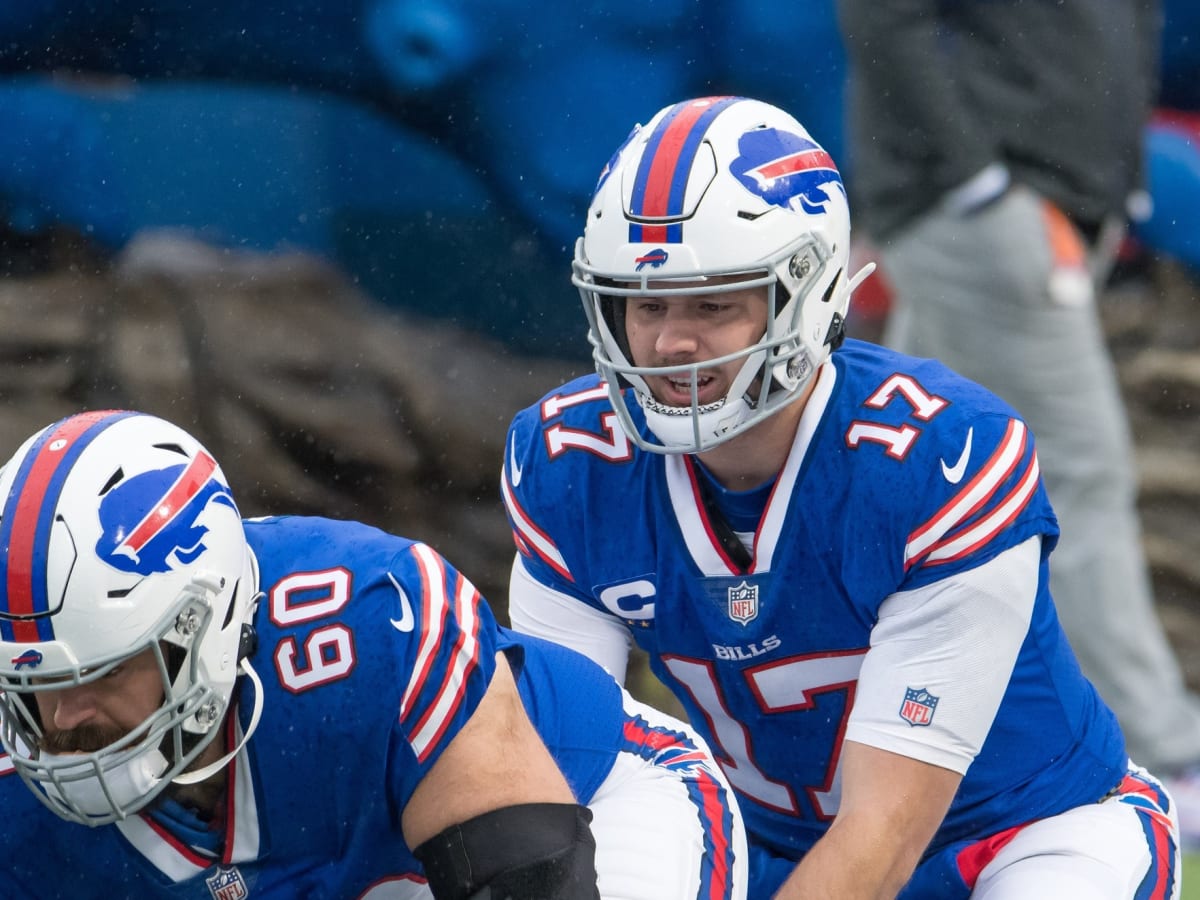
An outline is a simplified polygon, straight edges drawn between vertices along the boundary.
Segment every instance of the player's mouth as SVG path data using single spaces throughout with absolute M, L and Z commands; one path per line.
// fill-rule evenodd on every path
M 699 372 L 694 376 L 664 376 L 656 379 L 660 402 L 673 406 L 690 406 L 693 401 L 693 382 L 695 386 L 697 405 L 704 406 L 718 399 L 720 389 L 714 376 Z

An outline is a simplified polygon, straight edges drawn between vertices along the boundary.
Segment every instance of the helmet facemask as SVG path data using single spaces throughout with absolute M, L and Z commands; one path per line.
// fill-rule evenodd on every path
M 582 259 L 583 239 L 577 243 L 573 280 L 581 292 L 597 371 L 608 386 L 611 401 L 623 430 L 641 449 L 660 454 L 704 452 L 742 434 L 799 397 L 819 366 L 812 346 L 825 347 L 821 359 L 840 344 L 844 335 L 844 316 L 837 312 L 814 323 L 816 330 L 805 340 L 805 311 L 808 301 L 835 305 L 845 284 L 842 270 L 831 271 L 835 256 L 816 235 L 807 234 L 753 270 L 679 272 L 668 281 L 645 272 L 635 279 L 621 280 L 599 272 Z M 767 293 L 766 328 L 758 340 L 743 348 L 713 359 L 672 366 L 635 366 L 625 330 L 624 305 L 630 297 L 702 296 L 758 287 Z M 698 373 L 738 360 L 743 362 L 724 397 L 704 405 L 697 402 Z M 656 400 L 645 377 L 685 375 L 692 383 L 692 403 L 687 406 L 670 406 Z M 634 422 L 623 392 L 629 387 L 652 432 L 650 439 L 642 435 Z
M 213 582 L 204 578 L 187 586 L 156 628 L 124 655 L 83 668 L 77 663 L 61 668 L 39 667 L 36 673 L 0 674 L 0 735 L 16 770 L 44 803 L 62 818 L 92 826 L 107 824 L 144 808 L 203 753 L 217 735 L 229 701 L 202 675 L 198 651 L 210 629 L 217 629 L 221 623 L 214 623 Z M 112 670 L 147 651 L 152 654 L 162 687 L 162 702 L 137 728 L 97 751 L 56 754 L 41 750 L 44 727 L 36 703 L 36 694 L 90 684 L 106 677 Z

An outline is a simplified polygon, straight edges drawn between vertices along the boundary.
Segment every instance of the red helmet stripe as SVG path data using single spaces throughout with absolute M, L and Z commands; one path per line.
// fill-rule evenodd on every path
M 687 184 L 696 153 L 711 123 L 719 112 L 740 98 L 732 97 L 707 97 L 680 103 L 662 120 L 648 140 L 645 154 L 639 165 L 631 200 L 631 213 L 638 218 L 667 218 L 683 216 Z M 681 239 L 678 224 L 668 225 L 632 224 L 631 229 L 631 242 L 676 242 Z
M 64 420 L 45 433 L 23 462 L 6 505 L 2 534 L 7 536 L 8 550 L 5 561 L 5 592 L 3 612 L 10 616 L 31 616 L 48 610 L 46 584 L 35 585 L 35 571 L 44 571 L 50 533 L 59 491 L 82 446 L 90 441 L 89 435 L 95 425 L 114 416 L 114 412 L 106 410 L 80 414 Z M 47 638 L 48 634 L 41 633 L 36 620 L 11 620 L 11 640 L 30 642 Z

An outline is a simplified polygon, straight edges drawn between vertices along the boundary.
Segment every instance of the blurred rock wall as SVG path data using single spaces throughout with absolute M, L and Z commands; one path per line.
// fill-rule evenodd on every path
M 1162 618 L 1192 687 L 1200 687 L 1200 278 L 1194 273 L 1166 260 L 1153 263 L 1146 279 L 1134 279 L 1109 291 L 1102 309 L 1129 411 L 1136 451 L 1144 541 Z
M 293 512 L 356 519 L 432 544 L 502 607 L 513 546 L 497 488 L 506 427 L 513 414 L 586 364 L 517 357 L 504 347 L 444 324 L 419 322 L 371 303 L 338 273 L 311 256 L 239 254 L 176 238 L 151 236 L 135 240 L 111 266 L 76 259 L 48 274 L 0 279 L 0 459 L 7 459 L 26 436 L 61 417 L 86 408 L 132 408 L 160 415 L 196 433 L 222 463 L 244 516 Z M 569 289 L 562 302 L 579 305 Z

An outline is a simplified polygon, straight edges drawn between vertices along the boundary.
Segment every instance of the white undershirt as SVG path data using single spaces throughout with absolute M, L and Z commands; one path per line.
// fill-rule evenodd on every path
M 981 748 L 994 719 L 1031 620 L 1037 590 L 1041 538 L 1034 536 L 974 569 L 957 573 L 918 589 L 892 594 L 883 601 L 859 678 L 846 738 L 964 773 Z M 569 646 L 595 660 L 623 684 L 633 638 L 619 619 L 545 586 L 528 574 L 519 555 L 515 560 L 510 582 L 509 611 L 512 628 Z M 940 699 L 929 726 L 914 727 L 897 714 L 906 688 L 923 689 Z

